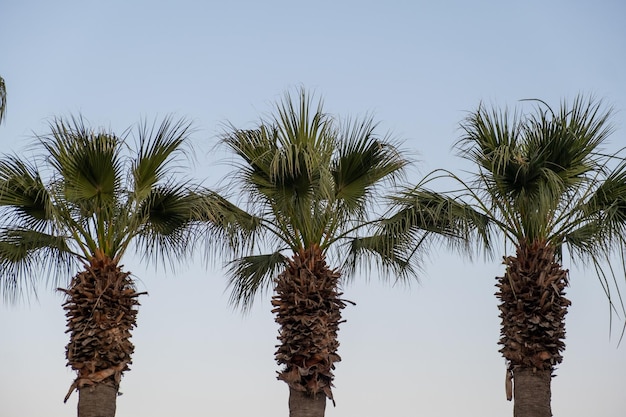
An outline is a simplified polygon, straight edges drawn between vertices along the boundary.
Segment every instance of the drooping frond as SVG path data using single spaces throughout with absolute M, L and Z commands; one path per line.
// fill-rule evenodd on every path
M 383 221 L 384 230 L 388 233 L 402 234 L 409 229 L 423 230 L 433 232 L 445 237 L 454 238 L 466 241 L 472 232 L 479 232 L 484 241 L 488 241 L 488 218 L 463 201 L 423 188 L 408 189 L 403 192 L 391 197 L 394 207 L 393 215 Z
M 234 204 L 216 192 L 209 190 L 202 189 L 197 191 L 196 198 L 197 200 L 192 213 L 193 220 L 200 223 L 207 228 L 206 238 L 213 240 L 217 237 L 220 241 L 225 242 L 223 246 L 218 248 L 225 251 L 230 250 L 234 250 L 237 257 L 240 253 L 236 251 L 252 247 L 258 234 L 262 234 L 266 230 L 261 227 L 262 218 L 249 213 Z M 213 242 L 213 248 L 217 247 Z
M 581 224 L 566 235 L 566 242 L 581 256 L 585 253 L 597 256 L 618 250 L 626 234 L 626 163 L 622 163 L 608 174 L 595 188 L 587 200 L 581 201 L 576 208 Z
M 198 215 L 203 210 L 197 186 L 185 181 L 179 183 L 174 178 L 177 156 L 185 155 L 184 144 L 190 131 L 189 123 L 166 118 L 161 124 L 156 123 L 150 128 L 147 124 L 139 125 L 137 149 L 132 149 L 124 137 L 102 129 L 91 129 L 81 116 L 67 119 L 57 118 L 50 125 L 50 133 L 38 138 L 37 144 L 44 150 L 31 161 L 17 156 L 8 156 L 0 159 L 0 209 L 4 215 L 2 223 L 14 230 L 31 231 L 63 241 L 65 246 L 53 246 L 47 243 L 27 245 L 24 238 L 18 246 L 9 234 L 0 235 L 0 245 L 4 245 L 4 263 L 15 264 L 14 273 L 36 275 L 43 264 L 34 261 L 55 251 L 80 263 L 90 262 L 92 258 L 107 258 L 117 263 L 132 244 L 147 256 L 170 263 L 182 260 L 194 247 L 189 243 L 200 231 L 200 225 L 212 221 L 209 216 Z
M 468 204 L 454 197 L 432 191 L 420 184 L 416 187 L 399 192 L 395 196 L 389 197 L 392 203 L 387 215 L 381 220 L 374 235 L 368 238 L 363 242 L 377 242 L 377 252 L 394 251 L 386 255 L 393 259 L 399 259 L 413 276 L 420 268 L 423 261 L 422 254 L 428 252 L 427 247 L 436 242 L 445 243 L 452 247 L 460 249 L 471 255 L 474 242 L 487 249 L 490 245 L 490 223 L 488 217 Z
M 0 230 L 0 290 L 4 299 L 9 302 L 15 302 L 23 294 L 35 290 L 35 284 L 38 278 L 32 274 L 33 270 L 48 270 L 49 274 L 53 279 L 53 285 L 62 279 L 61 274 L 69 272 L 72 268 L 70 261 L 70 252 L 65 238 L 22 228 L 13 228 Z
M 265 292 L 271 288 L 275 277 L 286 265 L 287 258 L 279 252 L 275 252 L 270 254 L 245 256 L 234 260 L 230 262 L 228 270 L 229 280 L 228 285 L 231 289 L 230 303 L 236 307 L 240 307 L 245 310 L 250 308 L 253 300 L 257 294 Z
M 342 274 L 346 279 L 352 279 L 360 268 L 368 268 L 372 265 L 376 265 L 379 269 L 389 272 L 383 278 L 391 277 L 396 282 L 407 282 L 408 278 L 416 276 L 418 271 L 421 267 L 423 244 L 429 243 L 427 239 L 428 232 L 421 231 L 415 233 L 407 234 L 401 239 L 391 235 L 381 233 L 362 237 L 355 237 L 345 243 L 347 247 L 347 255 L 341 268 Z
M 36 167 L 25 161 L 20 160 L 17 156 L 10 155 L 0 162 L 0 205 L 13 212 L 14 216 L 3 217 L 3 223 L 12 223 L 16 222 L 23 227 L 41 231 L 50 219 L 50 195 L 37 171 Z

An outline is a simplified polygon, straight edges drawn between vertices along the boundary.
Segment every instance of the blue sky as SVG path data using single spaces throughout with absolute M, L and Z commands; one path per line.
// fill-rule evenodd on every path
M 173 114 L 193 120 L 197 160 L 193 175 L 213 186 L 226 174 L 225 155 L 212 149 L 226 121 L 240 127 L 252 126 L 285 91 L 302 85 L 324 98 L 326 111 L 344 116 L 374 115 L 382 133 L 390 130 L 419 161 L 409 179 L 415 182 L 435 167 L 460 171 L 468 167 L 450 149 L 459 136 L 458 123 L 481 102 L 513 108 L 523 98 L 540 98 L 555 106 L 579 93 L 596 95 L 615 107 L 613 149 L 626 145 L 626 5 L 621 1 L 359 1 L 126 1 L 57 1 L 3 0 L 0 4 L 0 72 L 8 87 L 8 111 L 0 132 L 1 152 L 23 152 L 35 133 L 45 133 L 51 117 L 81 114 L 95 126 L 105 126 L 120 132 L 137 121 Z M 346 308 L 335 383 L 336 409 L 329 404 L 327 416 L 448 416 L 493 417 L 513 414 L 504 394 L 505 363 L 497 351 L 499 328 L 493 278 L 504 271 L 498 260 L 469 262 L 442 248 L 431 252 L 420 283 L 404 289 L 379 283 L 375 274 L 364 275 L 345 288 L 345 296 L 358 305 Z M 287 415 L 287 386 L 275 378 L 274 349 L 276 333 L 268 297 L 259 300 L 248 316 L 229 309 L 222 264 L 207 266 L 196 260 L 173 273 L 156 270 L 130 255 L 124 263 L 150 295 L 143 298 L 133 342 L 137 345 L 132 368 L 123 379 L 117 417 L 186 415 L 251 416 Z M 74 377 L 65 365 L 64 348 L 67 342 L 61 297 L 42 285 L 38 301 L 0 308 L 0 415 L 25 417 L 74 415 L 76 393 L 66 405 L 61 402 Z M 554 415 L 620 417 L 626 412 L 626 352 L 610 334 L 607 301 L 592 271 L 565 263 L 572 271 L 565 357 L 552 384 Z

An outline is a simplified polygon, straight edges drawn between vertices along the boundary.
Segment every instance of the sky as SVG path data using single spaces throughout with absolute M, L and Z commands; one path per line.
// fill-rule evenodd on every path
M 462 119 L 481 103 L 514 109 L 521 99 L 539 98 L 554 106 L 579 94 L 595 95 L 614 107 L 612 149 L 626 145 L 626 4 L 622 0 L 434 1 L 409 0 L 227 1 L 66 1 L 0 0 L 0 74 L 6 81 L 8 100 L 6 120 L 0 127 L 0 153 L 23 153 L 37 134 L 45 134 L 52 117 L 81 115 L 92 124 L 120 132 L 143 119 L 152 120 L 171 114 L 193 121 L 196 163 L 189 172 L 207 185 L 215 187 L 228 172 L 225 154 L 213 148 L 226 122 L 245 129 L 268 113 L 285 92 L 301 86 L 323 98 L 327 112 L 347 117 L 373 114 L 381 133 L 390 132 L 417 161 L 408 179 L 415 184 L 432 169 L 445 168 L 461 172 L 469 167 L 452 150 Z M 328 405 L 326 416 L 443 416 L 498 417 L 512 414 L 512 404 L 504 398 L 505 361 L 498 352 L 499 322 L 494 283 L 504 270 L 498 257 L 471 261 L 437 246 L 429 254 L 418 282 L 408 287 L 383 284 L 375 271 L 365 271 L 343 288 L 345 298 L 357 303 L 344 309 L 345 322 L 339 334 L 341 362 L 337 364 L 334 394 L 338 405 Z M 148 265 L 131 252 L 122 262 L 149 295 L 143 297 L 132 341 L 136 345 L 132 368 L 122 379 L 117 416 L 186 416 L 255 417 L 287 416 L 288 387 L 276 378 L 275 349 L 277 332 L 267 295 L 258 299 L 248 315 L 229 307 L 223 259 L 208 265 L 195 258 L 173 271 Z M 565 260 L 572 282 L 567 294 L 573 303 L 566 320 L 566 352 L 552 384 L 553 415 L 573 417 L 622 417 L 626 412 L 626 345 L 618 346 L 620 319 L 613 316 L 612 332 L 607 300 L 592 270 Z M 36 299 L 0 308 L 0 417 L 75 416 L 77 393 L 65 405 L 62 401 L 75 376 L 65 365 L 64 349 L 68 339 L 60 294 L 42 284 Z

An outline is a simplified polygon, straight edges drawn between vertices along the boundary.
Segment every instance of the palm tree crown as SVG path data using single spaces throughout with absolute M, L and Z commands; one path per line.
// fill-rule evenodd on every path
M 239 220 L 239 224 L 254 225 L 252 239 L 242 240 L 240 250 L 252 243 L 256 248 L 270 248 L 271 252 L 264 255 L 242 256 L 233 261 L 230 269 L 234 303 L 244 306 L 249 305 L 257 291 L 270 285 L 274 273 L 282 269 L 286 263 L 285 249 L 294 253 L 317 246 L 325 256 L 330 248 L 341 246 L 346 252 L 364 250 L 358 245 L 360 233 L 373 226 L 371 214 L 376 205 L 374 198 L 385 184 L 393 184 L 402 174 L 402 170 L 408 163 L 390 141 L 375 134 L 375 125 L 371 119 L 349 121 L 339 127 L 335 118 L 322 112 L 322 105 L 320 101 L 315 109 L 311 109 L 311 99 L 302 90 L 297 104 L 288 93 L 278 109 L 276 117 L 251 130 L 233 129 L 224 135 L 222 142 L 242 160 L 234 177 L 241 186 L 249 214 Z
M 65 260 L 72 258 L 81 263 L 88 262 L 95 257 L 107 257 L 117 263 L 132 243 L 137 243 L 140 251 L 149 255 L 175 257 L 188 249 L 189 231 L 194 225 L 194 210 L 198 208 L 201 201 L 200 193 L 185 182 L 175 183 L 171 176 L 176 166 L 176 158 L 182 155 L 184 141 L 189 132 L 189 125 L 183 121 L 174 122 L 167 118 L 160 126 L 141 126 L 138 132 L 137 150 L 135 156 L 125 156 L 124 152 L 129 145 L 125 139 L 104 131 L 92 131 L 80 118 L 69 120 L 57 119 L 51 126 L 52 134 L 38 139 L 46 154 L 37 161 L 25 160 L 15 155 L 6 155 L 0 163 L 0 205 L 3 209 L 2 230 L 0 237 L 0 255 L 4 276 L 14 278 L 5 281 L 4 297 L 14 297 L 19 290 L 17 277 L 28 279 L 35 267 L 66 266 Z

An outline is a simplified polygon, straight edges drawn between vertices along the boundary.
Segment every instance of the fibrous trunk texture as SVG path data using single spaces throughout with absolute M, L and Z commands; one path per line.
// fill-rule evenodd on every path
M 69 290 L 59 289 L 67 294 L 67 299 L 63 306 L 66 311 L 67 324 L 70 340 L 66 348 L 66 356 L 68 363 L 78 374 L 65 399 L 66 402 L 74 388 L 79 391 L 78 417 L 113 417 L 115 413 L 116 399 L 122 373 L 128 370 L 134 348 L 130 341 L 131 331 L 136 325 L 136 319 L 139 293 L 135 291 L 134 285 L 129 273 L 124 271 L 113 261 L 105 257 L 94 257 L 84 270 L 74 277 Z
M 506 274 L 498 279 L 496 296 L 502 301 L 499 306 L 502 323 L 500 343 L 503 347 L 499 350 L 507 360 L 509 369 L 513 376 L 515 398 L 514 417 L 547 417 L 552 415 L 550 409 L 550 379 L 555 368 L 562 360 L 562 353 L 565 347 L 565 317 L 570 301 L 564 297 L 568 271 L 562 269 L 560 264 L 555 261 L 555 248 L 543 241 L 531 242 L 523 242 L 518 246 L 515 257 L 511 256 L 505 258 Z M 539 415 L 537 410 L 544 410 Z M 532 388 L 532 393 L 527 392 Z
M 297 252 L 290 261 L 287 269 L 276 278 L 275 297 L 272 298 L 273 312 L 280 327 L 278 338 L 281 344 L 277 346 L 276 360 L 279 365 L 284 365 L 284 369 L 277 376 L 289 385 L 291 394 L 290 406 L 299 407 L 307 401 L 311 402 L 311 409 L 320 409 L 318 403 L 325 402 L 327 397 L 333 401 L 332 386 L 334 363 L 340 361 L 337 351 L 339 345 L 337 335 L 341 321 L 341 311 L 346 305 L 346 301 L 340 298 L 341 294 L 338 289 L 340 274 L 328 268 L 319 246 Z M 324 416 L 324 408 L 321 408 L 321 414 L 300 413 L 297 409 L 290 410 L 290 416 Z

